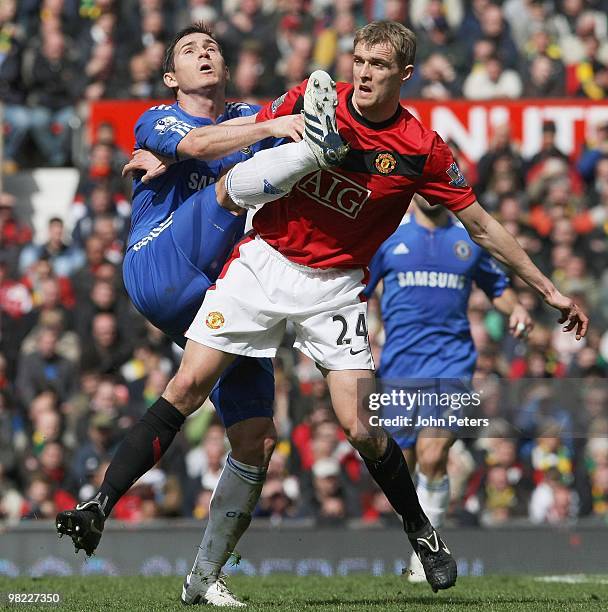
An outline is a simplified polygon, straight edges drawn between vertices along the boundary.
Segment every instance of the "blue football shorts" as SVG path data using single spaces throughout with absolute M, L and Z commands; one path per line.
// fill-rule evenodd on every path
M 166 220 L 150 232 L 148 240 L 141 241 L 127 251 L 123 264 L 123 277 L 126 289 L 135 306 L 148 320 L 184 348 L 186 341 L 184 334 L 202 304 L 206 291 L 215 281 L 234 246 L 242 238 L 246 215 L 236 216 L 218 205 L 213 184 L 190 197 Z M 212 391 L 211 399 L 226 428 L 248 418 L 260 416 L 272 418 L 274 398 L 274 374 L 271 359 L 238 357 L 224 373 Z

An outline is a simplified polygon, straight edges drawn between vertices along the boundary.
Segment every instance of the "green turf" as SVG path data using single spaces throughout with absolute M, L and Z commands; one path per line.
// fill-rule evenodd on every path
M 427 585 L 411 585 L 398 576 L 374 577 L 359 575 L 333 578 L 277 576 L 263 578 L 237 577 L 229 579 L 235 593 L 248 603 L 248 611 L 288 611 L 392 611 L 425 612 L 473 611 L 486 612 L 562 612 L 596 610 L 608 611 L 608 579 L 600 577 L 589 577 L 588 582 L 577 584 L 539 582 L 530 577 L 491 577 L 459 579 L 457 587 L 434 595 Z M 62 602 L 56 609 L 68 612 L 92 612 L 98 610 L 144 611 L 185 610 L 178 600 L 182 580 L 177 577 L 123 577 L 119 578 L 97 577 L 79 577 L 61 578 L 49 577 L 39 579 L 19 578 L 14 579 L 0 578 L 0 593 L 4 593 L 0 609 L 47 610 L 54 606 L 26 604 L 6 606 L 6 592 L 57 592 L 61 594 Z

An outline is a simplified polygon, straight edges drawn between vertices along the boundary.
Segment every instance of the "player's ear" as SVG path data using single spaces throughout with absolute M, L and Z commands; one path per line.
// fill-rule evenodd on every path
M 414 66 L 410 64 L 410 65 L 405 66 L 402 71 L 402 81 L 405 82 L 409 80 L 412 77 L 414 69 Z
M 173 72 L 168 72 L 163 75 L 163 79 L 164 83 L 167 87 L 172 88 L 172 89 L 178 87 L 178 85 L 177 81 Z

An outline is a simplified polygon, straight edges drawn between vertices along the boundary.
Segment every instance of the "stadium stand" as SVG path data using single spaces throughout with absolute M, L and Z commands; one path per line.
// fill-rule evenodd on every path
M 167 99 L 170 93 L 160 84 L 164 43 L 183 25 L 199 18 L 213 24 L 232 70 L 230 96 L 242 100 L 273 99 L 319 66 L 348 81 L 354 30 L 373 18 L 398 19 L 417 30 L 420 69 L 402 93 L 413 106 L 457 100 L 548 100 L 605 101 L 608 94 L 608 0 L 507 0 L 499 5 L 486 0 L 123 0 L 1 0 L 0 5 L 0 97 L 4 115 L 3 180 L 0 209 L 0 523 L 52 517 L 95 491 L 119 438 L 159 395 L 179 360 L 179 350 L 135 312 L 122 288 L 121 257 L 129 220 L 129 186 L 119 174 L 130 151 L 110 123 L 102 121 L 87 131 L 89 112 L 98 101 Z M 593 317 L 587 340 L 580 343 L 558 333 L 559 327 L 528 288 L 515 281 L 515 288 L 537 322 L 527 344 L 513 341 L 503 321 L 480 291 L 474 291 L 470 304 L 471 325 L 479 356 L 475 383 L 485 388 L 484 415 L 506 414 L 520 433 L 515 436 L 497 426 L 489 436 L 458 442 L 451 451 L 449 471 L 453 489 L 449 519 L 457 524 L 493 526 L 524 518 L 538 524 L 569 524 L 584 516 L 608 521 L 608 113 L 588 125 L 566 151 L 555 120 L 539 121 L 538 138 L 522 149 L 507 124 L 496 121 L 482 154 L 470 159 L 457 149 L 460 164 L 481 199 L 517 237 L 561 291 L 574 295 Z M 352 518 L 375 524 L 396 520 L 384 496 L 376 490 L 335 422 L 325 384 L 314 364 L 285 344 L 276 360 L 276 418 L 280 439 L 256 513 L 277 522 L 309 516 L 325 526 Z M 114 517 L 133 522 L 176 516 L 203 518 L 227 451 L 224 433 L 208 404 L 188 424 L 170 452 L 116 506 Z M 369 330 L 376 357 L 382 349 L 383 331 L 377 300 L 371 300 Z M 560 384 L 575 387 L 581 396 L 569 403 L 559 392 Z M 522 381 L 522 393 L 505 407 L 506 391 Z

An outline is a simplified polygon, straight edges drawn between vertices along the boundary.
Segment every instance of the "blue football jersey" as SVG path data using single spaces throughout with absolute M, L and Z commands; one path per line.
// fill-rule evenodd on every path
M 475 366 L 476 356 L 467 315 L 467 308 L 473 280 L 491 299 L 501 295 L 509 283 L 509 279 L 487 252 L 472 241 L 462 224 L 451 218 L 446 226 L 430 230 L 418 225 L 413 214 L 408 214 L 394 234 L 381 245 L 370 265 L 370 280 L 365 292 L 369 297 L 379 281 L 383 279 L 384 287 L 381 303 L 386 339 L 382 352 L 379 374 L 384 378 L 471 378 Z
M 215 182 L 224 169 L 247 159 L 260 149 L 272 147 L 280 143 L 275 139 L 269 138 L 221 159 L 207 162 L 194 159 L 185 160 L 171 166 L 165 174 L 146 184 L 137 179 L 134 182 L 131 225 L 128 243 L 129 248 L 144 238 L 164 221 L 190 196 L 197 191 Z M 171 105 L 158 105 L 147 110 L 138 120 L 135 128 L 136 148 L 144 148 L 176 160 L 178 143 L 194 128 L 215 124 L 211 119 L 192 116 L 187 113 L 175 103 Z M 237 117 L 252 115 L 258 112 L 259 107 L 243 103 L 228 103 L 224 113 L 218 118 L 217 123 Z

